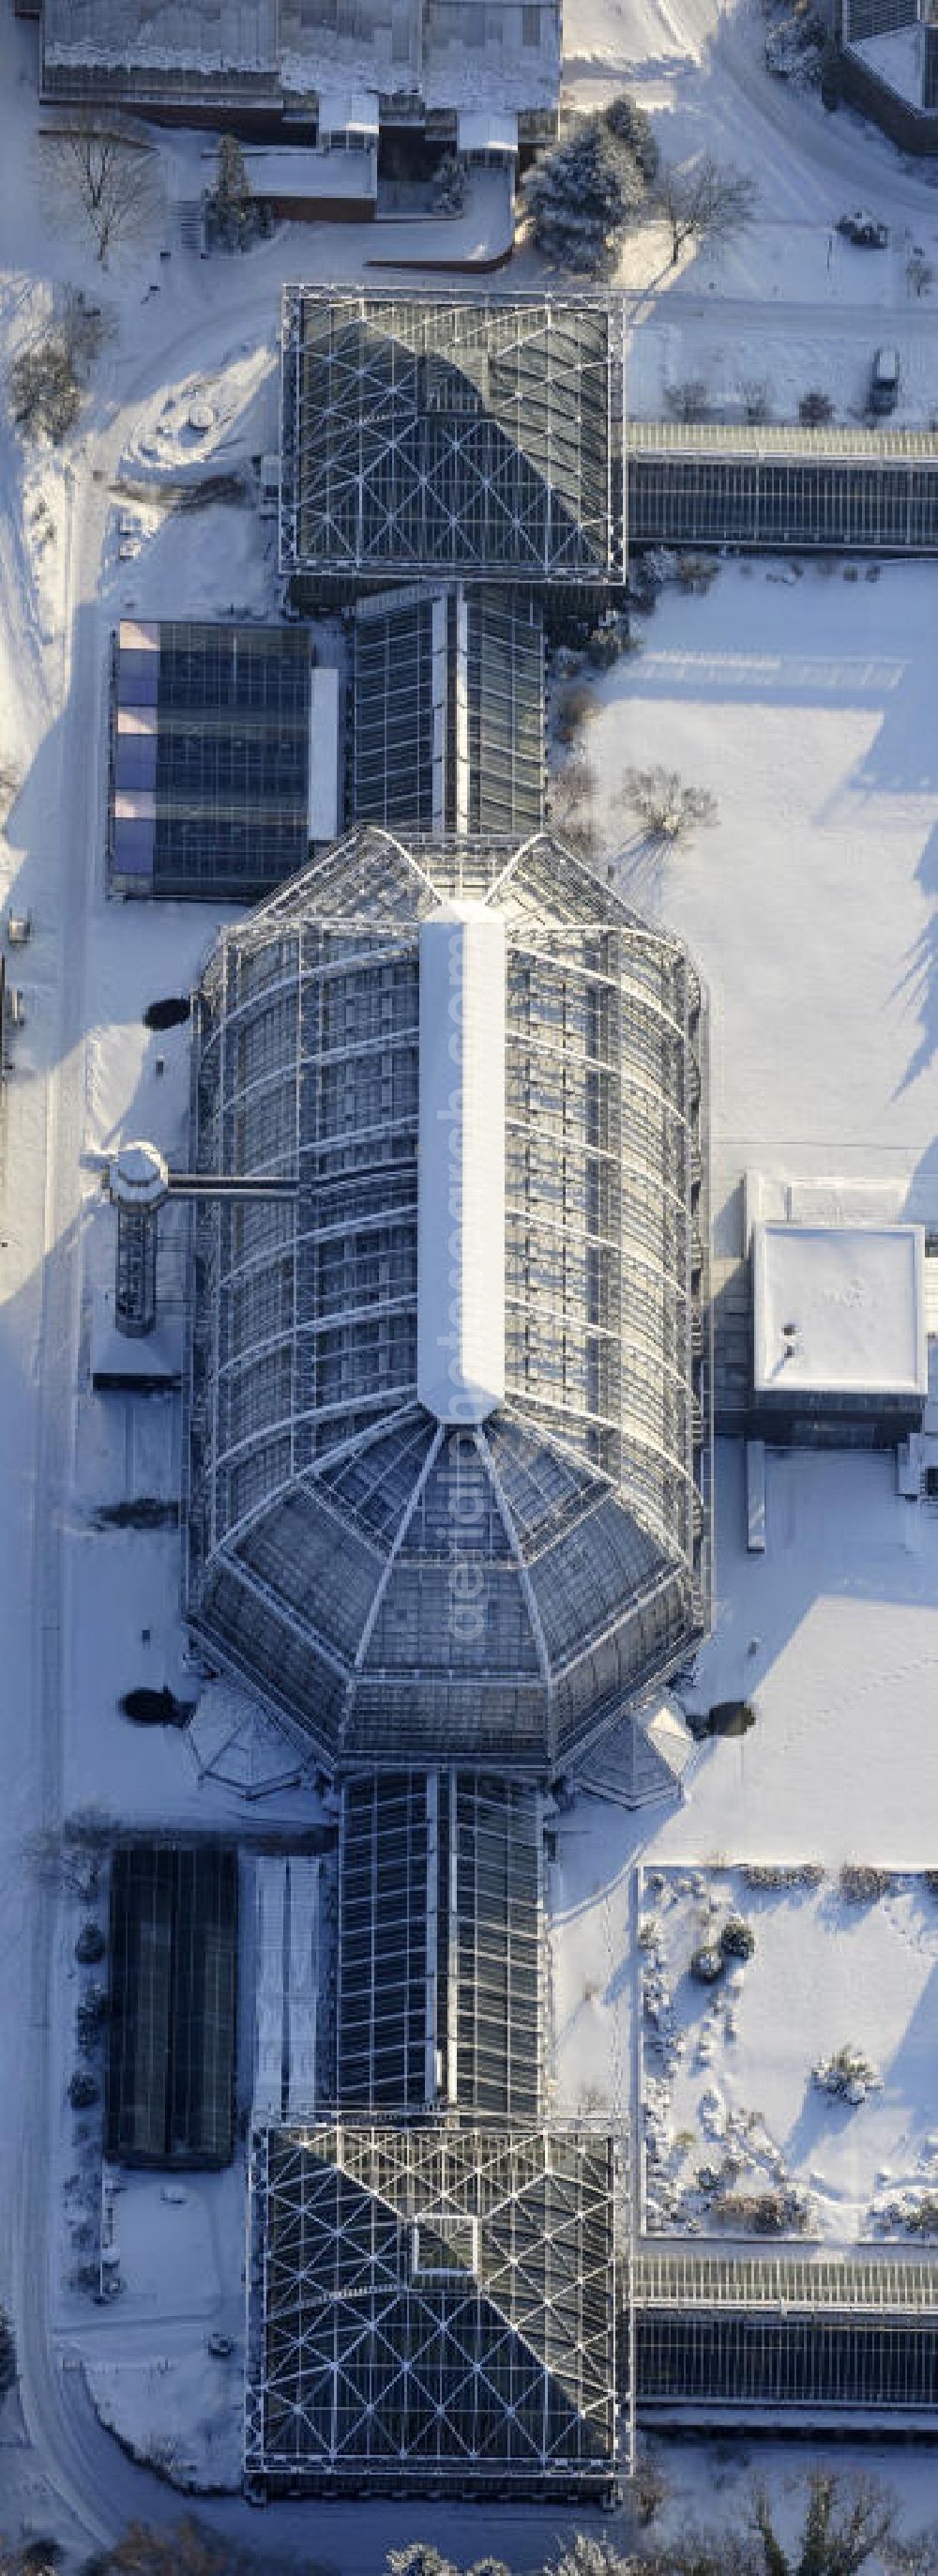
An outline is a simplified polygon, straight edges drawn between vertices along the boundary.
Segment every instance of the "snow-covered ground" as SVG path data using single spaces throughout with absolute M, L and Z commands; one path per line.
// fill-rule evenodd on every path
M 733 1165 L 784 1163 L 789 1177 L 832 1171 L 873 1181 L 895 1174 L 899 1212 L 938 1220 L 938 1169 L 934 1149 L 938 1023 L 934 913 L 938 881 L 938 773 L 931 722 L 937 577 L 931 565 L 834 565 L 726 562 L 705 597 L 666 587 L 651 618 L 637 622 L 641 648 L 595 685 L 596 716 L 584 732 L 594 820 L 629 900 L 672 921 L 686 937 L 713 995 L 712 1120 L 718 1179 Z M 624 770 L 658 762 L 712 792 L 719 809 L 717 824 L 665 855 L 640 842 L 621 789 Z
M 906 1873 L 864 1877 L 826 1873 L 809 1860 L 782 1870 L 646 1870 L 640 1935 L 645 1993 L 644 2085 L 647 2098 L 645 2223 L 656 2231 L 737 2237 L 773 2231 L 843 2244 L 886 2234 L 929 2245 L 938 2231 L 938 1996 L 938 1882 Z M 818 2078 L 844 2050 L 865 2061 L 869 2076 L 827 2092 Z M 755 1944 L 748 1958 L 720 1948 L 723 1935 Z M 693 1962 L 702 1955 L 710 1984 L 695 1976 Z
M 208 909 L 109 907 L 102 886 L 106 634 L 122 607 L 152 616 L 275 606 L 271 526 L 240 504 L 174 513 L 159 486 L 196 468 L 233 472 L 274 440 L 278 285 L 289 276 L 358 278 L 387 244 L 353 226 L 286 231 L 246 260 L 202 262 L 181 250 L 177 213 L 202 178 L 203 137 L 161 136 L 166 241 L 117 258 L 104 281 L 76 227 L 57 221 L 36 160 L 35 29 L 0 19 L 4 181 L 0 214 L 1 363 L 65 280 L 104 300 L 115 322 L 76 432 L 59 454 L 26 449 L 0 419 L 0 750 L 22 782 L 0 841 L 0 904 L 31 909 L 34 934 L 16 969 L 27 1009 L 0 1118 L 0 1418 L 4 1422 L 4 1795 L 0 1811 L 0 2296 L 17 2307 L 25 2435 L 9 2404 L 0 2427 L 0 2517 L 89 2545 L 135 2515 L 166 2521 L 179 2503 L 101 2433 L 87 2394 L 138 2448 L 156 2441 L 228 2479 L 237 2471 L 228 2369 L 205 2353 L 206 2331 L 240 2302 L 239 2175 L 193 2181 L 182 2204 L 136 2176 L 117 2204 L 126 2294 L 102 2311 L 67 2288 L 65 2089 L 76 1995 L 69 1913 L 58 1922 L 26 1854 L 33 1829 L 81 1806 L 136 1820 L 233 1822 L 237 1791 L 204 1781 L 177 1733 L 131 1731 L 116 1706 L 131 1682 L 184 1678 L 176 1535 L 99 1529 L 99 1505 L 177 1488 L 178 1402 L 91 1397 L 85 1369 L 90 1293 L 110 1265 L 110 1218 L 100 1199 L 100 1160 L 131 1127 L 178 1151 L 185 1116 L 186 1034 L 151 1041 L 142 1024 L 148 1001 L 188 987 L 215 924 Z M 740 1168 L 880 1184 L 881 1205 L 936 1220 L 935 952 L 938 780 L 932 750 L 938 573 L 886 566 L 875 582 L 756 565 L 724 568 L 707 599 L 665 592 L 636 656 L 599 685 L 589 743 L 599 832 L 637 903 L 685 930 L 712 988 L 718 1242 L 736 1249 Z M 770 1459 L 765 1559 L 745 1555 L 740 1459 L 727 1449 L 717 1473 L 717 1627 L 698 1672 L 699 1702 L 746 1692 L 759 1711 L 751 1734 L 696 1755 L 686 1804 L 638 1818 L 584 1797 L 560 1819 L 553 1940 L 557 2101 L 622 2110 L 634 2070 L 633 1863 L 681 1869 L 761 1857 L 880 1858 L 899 1871 L 925 1867 L 935 1798 L 936 1518 L 897 1499 L 891 1459 Z M 780 414 L 817 381 L 846 415 L 863 400 L 870 349 L 886 332 L 901 345 L 904 418 L 938 410 L 938 308 L 906 292 L 907 246 L 938 251 L 938 210 L 930 171 L 905 168 L 882 138 L 769 80 L 760 57 L 766 22 L 746 0 L 571 0 L 565 24 L 571 96 L 597 98 L 627 79 L 654 113 L 662 146 L 677 156 L 702 145 L 757 172 L 761 219 L 730 252 L 667 272 L 665 244 L 644 233 L 629 247 L 631 401 L 654 412 L 668 383 L 703 374 L 720 402 L 763 379 Z M 541 2563 L 558 2536 L 555 2513 L 466 2515 L 381 2505 L 315 2508 L 315 2554 L 353 2576 L 376 2576 L 388 2545 L 420 2531 L 463 2559 L 489 2546 L 521 2568 Z M 631 849 L 617 789 L 623 766 L 661 758 L 717 793 L 719 825 L 666 863 Z M 905 2098 L 924 2124 L 913 2071 L 925 1954 L 897 1930 L 880 2054 L 909 2052 Z M 703 2456 L 684 2446 L 674 2468 L 683 2493 L 733 2528 L 748 2468 L 744 2450 Z M 871 201 L 893 226 L 888 254 L 853 253 L 831 229 L 844 205 Z M 311 2549 L 309 2517 L 273 2508 L 260 2535 L 285 2563 Z M 932 2504 L 934 2470 L 905 2465 L 902 2486 L 913 2523 Z M 790 2122 L 791 2064 L 763 2082 L 765 2117 Z M 847 2037 L 832 1969 L 821 2039 Z M 212 2506 L 223 2528 L 245 2531 L 243 2507 Z M 880 2119 L 885 2090 L 850 2119 Z M 210 428 L 192 429 L 192 403 L 210 406 Z M 790 2457 L 766 2457 L 782 2489 Z M 539 274 L 527 252 L 510 276 Z

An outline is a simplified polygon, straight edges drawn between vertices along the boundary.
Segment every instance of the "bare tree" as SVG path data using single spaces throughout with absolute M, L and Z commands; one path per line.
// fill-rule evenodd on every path
M 934 282 L 934 268 L 919 249 L 912 249 L 906 264 L 906 278 L 909 290 L 919 298 L 930 290 Z
M 817 2467 L 809 2473 L 805 2521 L 793 2555 L 778 2539 L 766 2490 L 758 2487 L 753 2498 L 752 2517 L 758 2544 L 756 2563 L 760 2576 L 854 2576 L 895 2536 L 895 2501 L 879 2483 L 863 2476 L 849 2480 L 834 2472 Z
M 630 2499 L 639 2527 L 648 2528 L 655 2520 L 670 2499 L 670 2484 L 658 2455 L 644 2443 L 638 2451 L 631 2484 Z
M 686 378 L 667 384 L 664 389 L 664 402 L 669 413 L 678 421 L 684 423 L 700 422 L 706 419 L 709 406 L 709 389 L 704 378 Z
M 52 1826 L 38 1828 L 27 1837 L 24 1846 L 25 1857 L 39 1884 L 54 1891 L 80 1896 L 86 1903 L 93 1903 L 99 1892 L 103 1862 L 112 1832 L 110 1819 L 92 1808 L 71 1820 L 66 1827 Z
M 81 111 L 43 137 L 43 148 L 51 163 L 55 183 L 67 203 L 81 210 L 92 234 L 100 263 L 106 266 L 110 250 L 121 240 L 145 237 L 155 222 L 159 203 L 154 148 L 133 126 L 102 111 Z
M 768 379 L 747 379 L 741 385 L 741 396 L 745 421 L 750 424 L 760 424 L 769 420 L 771 404 L 771 388 Z
M 80 2576 L 252 2576 L 252 2571 L 266 2571 L 266 2576 L 274 2576 L 274 2562 L 211 2532 L 189 2515 L 172 2527 L 157 2532 L 142 2523 L 133 2523 L 111 2547 L 85 2561 Z
M 84 380 L 106 339 L 113 339 L 116 332 L 116 320 L 113 312 L 90 300 L 80 288 L 65 285 L 58 303 L 56 327 L 76 378 Z
M 659 764 L 644 770 L 628 768 L 622 778 L 623 799 L 637 814 L 648 838 L 676 842 L 689 839 L 695 828 L 712 825 L 719 819 L 716 799 L 705 789 L 684 784 L 677 772 Z
M 659 177 L 653 203 L 670 230 L 672 265 L 677 265 L 682 249 L 690 242 L 720 244 L 742 232 L 753 219 L 758 199 L 756 183 L 748 174 L 719 164 L 707 153 L 685 168 L 664 168 Z

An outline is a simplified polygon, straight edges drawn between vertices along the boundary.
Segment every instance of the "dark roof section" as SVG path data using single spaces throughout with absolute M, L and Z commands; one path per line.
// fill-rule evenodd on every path
M 112 1856 L 110 1902 L 110 2021 L 106 2123 L 107 2154 L 127 2163 L 222 2166 L 233 2154 L 233 2098 L 237 1960 L 238 1872 L 236 1852 L 207 1843 L 197 1846 L 135 1843 L 117 1847 Z
M 305 865 L 308 854 L 311 647 L 308 631 L 292 626 L 166 621 L 154 624 L 127 619 L 118 628 L 113 650 L 109 792 L 109 879 L 112 889 L 127 894 L 219 900 L 254 900 Z
M 504 580 L 604 585 L 622 576 L 614 470 L 622 418 L 622 333 L 620 304 L 597 297 L 393 295 L 291 287 L 283 295 L 281 568 L 287 572 L 348 577 L 353 585 L 375 575 L 443 572 Z

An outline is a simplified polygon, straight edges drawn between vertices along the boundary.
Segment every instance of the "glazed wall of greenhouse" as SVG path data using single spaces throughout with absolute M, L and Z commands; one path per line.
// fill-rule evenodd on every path
M 417 2114 L 443 2107 L 536 2122 L 542 2106 L 543 1802 L 540 1792 L 526 1784 L 474 1772 L 433 1769 L 373 1774 L 343 1786 L 339 1849 L 335 2100 L 343 2107 Z
M 611 888 L 553 840 L 404 842 L 366 827 L 220 938 L 195 998 L 192 1163 L 200 1172 L 297 1176 L 293 1203 L 200 1202 L 194 1218 L 187 1429 L 187 1616 L 211 1653 L 253 1682 L 336 1772 L 375 1762 L 462 1759 L 549 1778 L 693 1647 L 708 1625 L 710 1416 L 705 1018 L 699 981 L 680 942 L 639 922 Z M 503 1255 L 482 1262 L 461 1199 L 492 1140 L 473 1135 L 472 1071 L 454 1062 L 448 1116 L 462 1140 L 451 1205 L 431 1204 L 429 1125 L 421 1148 L 422 927 L 451 919 L 453 948 L 487 921 L 503 931 L 505 1036 L 488 1109 L 504 1139 Z M 453 1398 L 417 1395 L 422 1225 L 425 1248 L 450 1238 L 454 1268 Z M 503 1378 L 484 1396 L 460 1379 L 475 1349 L 485 1371 L 497 1348 Z

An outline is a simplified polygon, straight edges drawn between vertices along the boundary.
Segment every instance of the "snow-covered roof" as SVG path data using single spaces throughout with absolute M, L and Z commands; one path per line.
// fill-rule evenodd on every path
M 418 1399 L 439 1422 L 471 1424 L 485 1420 L 505 1399 L 505 916 L 475 899 L 449 901 L 421 923 L 419 937 L 419 1082 L 417 1387 Z
M 457 116 L 457 147 L 460 154 L 502 153 L 516 156 L 518 148 L 518 126 L 517 115 L 493 108 L 459 109 Z
M 374 197 L 376 193 L 376 170 L 373 156 L 359 149 L 321 151 L 316 148 L 286 147 L 246 151 L 244 158 L 253 194 L 273 199 L 315 202 L 321 199 Z
M 159 624 L 155 621 L 144 621 L 134 618 L 124 618 L 119 621 L 118 636 L 119 650 L 124 651 L 146 651 L 157 653 L 159 649 Z
M 920 109 L 927 104 L 923 92 L 924 64 L 924 28 L 917 22 L 858 40 L 849 36 L 846 47 L 872 74 L 910 104 Z
M 716 421 L 686 423 L 639 418 L 632 414 L 625 426 L 625 444 L 629 457 L 688 454 L 710 459 L 734 457 L 772 462 L 778 459 L 867 463 L 883 467 L 938 466 L 938 435 L 934 430 L 873 427 L 863 422 L 809 428 L 793 424 Z
M 757 1392 L 786 1393 L 926 1394 L 928 1384 L 924 1292 L 924 1230 L 915 1224 L 851 1227 L 758 1223 L 753 1230 L 754 1316 L 754 1384 Z
M 339 826 L 339 674 L 337 669 L 318 665 L 311 672 L 308 824 L 310 842 L 331 841 L 337 837 Z
M 224 69 L 260 71 L 275 69 L 278 53 L 278 0 L 87 0 L 79 11 L 72 0 L 46 0 L 44 34 L 45 59 L 55 63 L 79 61 L 188 70 L 197 74 Z
M 366 89 L 323 89 L 319 93 L 318 124 L 320 134 L 356 132 L 372 136 L 377 140 L 379 125 L 379 105 L 377 92 Z

